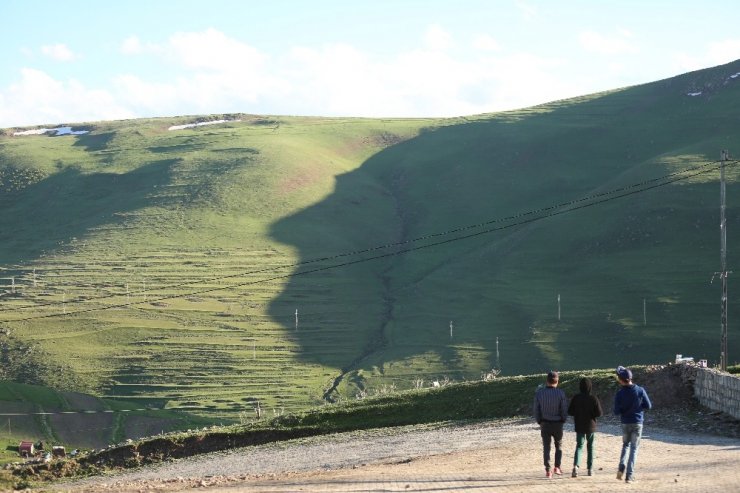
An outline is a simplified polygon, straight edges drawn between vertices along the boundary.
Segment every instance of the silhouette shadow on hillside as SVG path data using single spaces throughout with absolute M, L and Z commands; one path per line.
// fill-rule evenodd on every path
M 151 205 L 155 200 L 161 202 L 162 198 L 153 198 L 153 190 L 170 183 L 171 169 L 178 159 L 158 160 L 124 174 L 108 173 L 83 173 L 73 168 L 67 168 L 25 188 L 20 192 L 4 195 L 0 200 L 0 209 L 4 210 L 0 218 L 0 257 L 5 265 L 26 265 L 43 254 L 65 245 L 74 238 L 82 238 L 90 229 L 105 225 L 119 224 L 123 221 L 123 213 L 132 212 Z
M 399 251 L 424 245 L 432 241 L 410 242 L 420 232 L 440 232 L 496 215 L 497 205 L 489 200 L 490 190 L 500 189 L 503 175 L 511 174 L 510 160 L 503 160 L 501 167 L 491 163 L 491 157 L 498 154 L 497 145 L 504 140 L 523 140 L 522 136 L 511 120 L 503 119 L 484 120 L 425 130 L 417 137 L 388 147 L 367 160 L 357 169 L 336 178 L 335 192 L 327 199 L 272 225 L 271 236 L 280 242 L 296 246 L 307 265 L 299 267 L 283 292 L 270 306 L 270 315 L 290 329 L 293 311 L 299 308 L 301 329 L 289 332 L 304 348 L 302 358 L 346 370 L 356 369 L 360 364 L 378 365 L 431 352 L 452 372 L 461 371 L 465 364 L 457 349 L 449 346 L 449 313 L 461 313 L 463 304 L 454 287 L 456 275 L 470 276 L 467 266 L 455 265 L 459 256 L 489 248 L 493 240 L 490 236 L 397 256 Z M 454 345 L 478 344 L 487 367 L 494 366 L 495 336 L 460 331 L 454 338 Z M 404 299 L 429 295 L 433 312 L 417 317 L 405 313 L 400 326 L 398 312 L 403 309 Z M 519 172 L 538 169 L 540 164 L 534 157 L 535 149 L 514 158 Z M 502 259 L 490 259 L 490 270 L 472 275 L 469 281 L 487 283 L 494 276 Z M 514 210 L 526 208 L 527 196 L 502 200 L 501 205 Z M 312 259 L 368 249 L 373 251 L 313 263 Z M 533 361 L 538 357 L 535 349 L 524 348 L 521 352 Z M 452 280 L 452 293 L 438 286 L 447 279 Z M 364 260 L 369 261 L 335 268 L 331 266 Z M 322 272 L 301 275 L 309 270 L 325 268 Z M 397 246 L 376 249 L 372 247 L 388 244 Z M 521 345 L 523 338 L 517 336 L 515 344 Z M 423 330 L 435 326 L 435 331 Z
M 725 117 L 734 110 L 720 101 L 701 102 L 687 99 L 679 78 L 583 99 L 581 103 L 563 102 L 432 129 L 378 152 L 355 170 L 337 177 L 335 190 L 328 198 L 272 225 L 271 234 L 276 241 L 296 247 L 306 265 L 299 266 L 281 293 L 270 305 L 269 312 L 303 348 L 300 354 L 305 360 L 348 370 L 397 362 L 430 353 L 452 371 L 465 367 L 464 345 L 475 347 L 479 365 L 494 366 L 497 334 L 508 351 L 508 374 L 547 367 L 576 368 L 603 367 L 626 358 L 635 363 L 656 361 L 656 355 L 671 354 L 671 349 L 661 348 L 668 327 L 678 323 L 697 333 L 685 314 L 704 320 L 712 309 L 706 288 L 689 304 L 655 304 L 664 323 L 635 341 L 625 341 L 627 326 L 611 318 L 614 296 L 635 296 L 633 319 L 642 321 L 643 294 L 632 294 L 644 289 L 657 298 L 667 291 L 653 272 L 671 272 L 675 259 L 657 256 L 665 242 L 675 242 L 676 227 L 691 233 L 680 239 L 686 255 L 677 256 L 686 271 L 708 272 L 715 258 L 694 253 L 714 247 L 716 232 L 711 226 L 715 207 L 708 200 L 716 195 L 715 185 L 709 181 L 685 187 L 677 186 L 570 215 L 399 256 L 391 256 L 392 252 L 433 242 L 416 242 L 313 263 L 314 259 L 412 240 L 417 237 L 540 208 L 659 176 L 675 170 L 650 163 L 659 156 L 678 152 L 701 154 L 718 132 L 694 116 L 703 111 Z M 578 320 L 560 323 L 555 304 L 543 307 L 542 296 L 554 298 L 561 286 L 581 282 L 585 296 L 600 295 Z M 614 266 L 610 259 L 641 248 L 650 253 L 619 271 L 626 283 L 609 285 L 600 271 Z M 706 333 L 693 345 L 697 351 L 711 344 Z M 293 329 L 296 308 L 300 314 L 300 330 Z M 388 254 L 385 258 L 359 263 L 361 259 Z M 420 369 L 409 367 L 407 375 Z

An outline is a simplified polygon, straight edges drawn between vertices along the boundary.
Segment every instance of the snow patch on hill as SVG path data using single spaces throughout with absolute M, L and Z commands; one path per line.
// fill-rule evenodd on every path
M 69 135 L 80 135 L 84 134 L 89 133 L 89 130 L 85 130 L 73 131 L 72 127 L 66 126 L 64 127 L 48 128 L 44 128 L 36 129 L 14 132 L 13 135 L 16 136 L 41 135 L 46 134 L 50 134 L 54 136 Z

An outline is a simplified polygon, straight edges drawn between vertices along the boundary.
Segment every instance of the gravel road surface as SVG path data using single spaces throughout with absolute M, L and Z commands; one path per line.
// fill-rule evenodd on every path
M 451 424 L 354 432 L 231 450 L 171 461 L 110 476 L 57 485 L 58 491 L 118 492 L 123 491 L 185 491 L 189 490 L 279 492 L 304 491 L 324 492 L 425 491 L 616 491 L 627 488 L 631 491 L 740 491 L 740 440 L 646 425 L 637 463 L 638 483 L 627 485 L 614 479 L 621 443 L 619 424 L 611 420 L 601 423 L 596 440 L 595 477 L 570 478 L 575 439 L 571 424 L 565 426 L 563 476 L 548 480 L 544 478 L 538 427 L 526 418 L 461 425 Z

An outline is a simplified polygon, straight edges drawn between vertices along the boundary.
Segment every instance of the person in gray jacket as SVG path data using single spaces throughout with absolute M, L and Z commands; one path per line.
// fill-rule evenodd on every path
M 614 414 L 620 416 L 622 425 L 623 443 L 617 475 L 617 479 L 621 480 L 626 473 L 625 481 L 631 483 L 635 481 L 634 472 L 636 459 L 642 433 L 644 417 L 644 410 L 652 409 L 652 404 L 645 389 L 632 382 L 632 372 L 627 368 L 619 366 L 616 371 L 621 389 L 615 394 L 614 403 Z
M 533 407 L 533 414 L 536 421 L 540 426 L 543 448 L 543 454 L 546 478 L 552 478 L 553 473 L 561 476 L 563 425 L 567 419 L 567 410 L 568 404 L 566 396 L 562 390 L 557 388 L 559 381 L 559 374 L 555 371 L 550 371 L 547 375 L 546 386 L 538 389 L 535 395 Z M 554 442 L 555 449 L 554 460 L 554 469 L 550 468 L 550 460 L 551 442 Z

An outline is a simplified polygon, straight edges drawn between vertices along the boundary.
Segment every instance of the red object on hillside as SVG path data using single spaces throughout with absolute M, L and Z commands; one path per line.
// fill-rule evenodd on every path
M 34 448 L 34 443 L 30 441 L 21 441 L 19 445 L 19 454 L 23 457 L 29 457 L 33 456 L 35 451 Z

